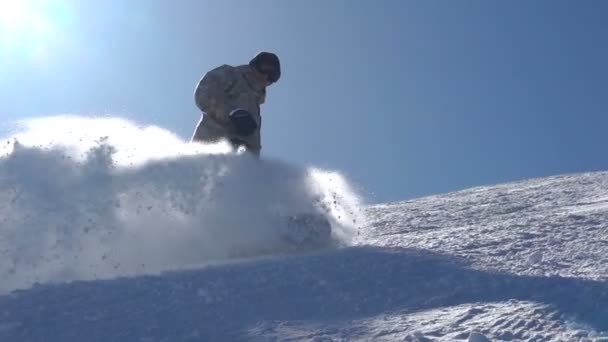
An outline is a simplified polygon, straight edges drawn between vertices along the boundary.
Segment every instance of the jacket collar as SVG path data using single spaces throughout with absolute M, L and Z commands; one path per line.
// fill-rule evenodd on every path
M 248 65 L 244 65 L 240 67 L 240 68 L 243 75 L 249 86 L 254 90 L 260 92 L 265 92 L 266 86 L 266 78 L 260 73 L 252 67 Z

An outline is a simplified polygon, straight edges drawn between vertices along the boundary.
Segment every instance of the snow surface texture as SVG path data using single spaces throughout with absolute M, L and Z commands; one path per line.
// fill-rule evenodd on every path
M 404 202 L 370 206 L 365 209 L 366 222 L 357 239 L 352 238 L 353 227 L 344 223 L 343 235 L 350 237 L 334 248 L 298 253 L 277 253 L 276 243 L 257 257 L 182 270 L 184 264 L 199 265 L 210 256 L 227 261 L 227 254 L 239 254 L 241 246 L 267 247 L 266 224 L 258 225 L 247 217 L 240 217 L 264 237 L 231 226 L 234 203 L 221 198 L 202 201 L 214 203 L 212 219 L 201 214 L 195 218 L 228 227 L 246 236 L 223 235 L 212 229 L 210 235 L 198 235 L 185 223 L 195 210 L 174 217 L 164 213 L 142 221 L 134 213 L 139 205 L 146 216 L 148 199 L 157 200 L 157 188 L 170 189 L 169 193 L 188 193 L 192 181 L 191 172 L 200 180 L 200 168 L 229 186 L 223 193 L 254 199 L 242 186 L 263 192 L 262 203 L 274 203 L 275 196 L 288 199 L 280 202 L 289 209 L 309 208 L 319 194 L 336 192 L 343 198 L 336 202 L 343 212 L 361 203 L 337 173 L 331 183 L 325 176 L 311 189 L 293 192 L 287 184 L 309 183 L 311 172 L 274 162 L 253 163 L 246 158 L 223 154 L 195 158 L 174 156 L 137 167 L 113 172 L 111 186 L 94 187 L 88 168 L 76 167 L 79 177 L 68 177 L 75 166 L 57 168 L 58 154 L 32 149 L 16 150 L 0 167 L 27 190 L 12 203 L 13 193 L 0 203 L 22 213 L 1 232 L 8 256 L 19 259 L 6 276 L 22 286 L 23 273 L 64 270 L 48 280 L 92 277 L 85 263 L 69 263 L 75 249 L 52 247 L 50 256 L 71 265 L 54 268 L 56 261 L 38 268 L 22 261 L 38 258 L 28 244 L 48 247 L 61 229 L 42 221 L 65 222 L 46 211 L 71 213 L 71 223 L 94 217 L 87 234 L 74 233 L 79 243 L 90 236 L 92 249 L 124 249 L 119 267 L 105 270 L 108 279 L 39 285 L 0 296 L 0 341 L 470 341 L 608 341 L 608 173 L 567 175 L 471 189 Z M 47 189 L 43 194 L 25 180 L 28 169 L 19 167 L 19 161 L 41 160 L 56 182 L 36 181 Z M 83 205 L 85 197 L 115 198 L 106 194 L 129 194 L 134 187 L 145 195 L 120 202 L 119 206 L 99 200 L 95 210 Z M 157 275 L 132 269 L 133 277 L 117 277 L 132 258 L 168 271 Z M 261 186 L 220 174 L 221 164 L 241 175 L 255 172 Z M 109 221 L 116 225 L 121 239 L 91 234 L 95 229 L 103 232 Z M 168 222 L 182 229 L 180 234 L 161 233 Z M 50 199 L 48 193 L 54 194 L 50 210 L 34 198 Z M 45 232 L 44 226 L 55 233 L 38 240 L 34 233 Z M 102 180 L 108 177 L 103 168 L 91 167 Z M 57 195 L 57 188 L 70 189 L 68 197 Z M 93 258 L 100 255 L 81 252 L 75 256 Z M 76 275 L 65 276 L 66 269 L 77 269 Z M 128 253 L 140 248 L 147 252 L 142 254 Z M 218 236 L 217 244 L 204 239 Z M 196 228 L 207 232 L 207 223 Z M 24 221 L 28 214 L 39 218 Z M 134 231 L 138 239 L 128 238 Z M 102 270 L 105 262 L 96 261 Z M 255 209 L 266 205 L 253 203 Z
M 23 123 L 22 130 L 5 140 L 0 163 L 0 292 L 26 287 L 36 282 L 96 279 L 125 275 L 146 274 L 225 259 L 286 251 L 291 247 L 283 243 L 278 229 L 283 228 L 281 218 L 302 213 L 329 212 L 332 222 L 335 245 L 346 244 L 355 236 L 358 219 L 358 199 L 342 176 L 334 172 L 297 167 L 276 161 L 258 161 L 246 154 L 231 154 L 227 145 L 208 146 L 184 143 L 167 131 L 154 127 L 140 127 L 124 120 L 114 118 L 92 119 L 68 116 L 31 120 Z

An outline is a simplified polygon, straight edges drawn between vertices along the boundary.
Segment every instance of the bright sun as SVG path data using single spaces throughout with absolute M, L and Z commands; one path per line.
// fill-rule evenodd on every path
M 35 50 L 50 43 L 49 41 L 65 19 L 65 8 L 60 1 L 50 0 L 0 0 L 0 42 L 6 47 L 13 49 L 20 48 L 24 50 Z
M 39 13 L 34 6 L 35 3 L 21 0 L 0 0 L 0 28 L 4 34 L 13 35 L 33 33 L 31 32 L 37 30 L 46 25 L 46 18 Z

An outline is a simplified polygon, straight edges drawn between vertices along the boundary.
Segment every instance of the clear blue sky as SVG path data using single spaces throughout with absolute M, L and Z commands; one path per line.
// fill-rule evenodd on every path
M 583 171 L 608 170 L 608 3 L 603 1 L 373 1 L 187 0 L 177 1 L 143 0 L 65 1 L 0 0 L 0 12 L 7 13 L 7 3 L 20 3 L 9 16 L 0 14 L 0 116 L 5 124 L 17 118 L 71 113 L 84 115 L 113 114 L 166 128 L 188 140 L 199 117 L 192 95 L 196 82 L 208 70 L 221 64 L 244 64 L 259 50 L 275 51 L 282 58 L 283 78 L 269 90 L 264 110 L 263 154 L 269 157 L 340 170 L 360 186 L 371 202 L 399 200 L 469 187 L 531 177 Z

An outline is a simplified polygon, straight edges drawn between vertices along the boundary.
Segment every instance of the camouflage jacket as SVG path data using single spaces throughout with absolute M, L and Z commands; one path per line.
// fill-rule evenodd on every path
M 261 149 L 261 138 L 260 134 L 261 124 L 260 105 L 264 103 L 266 92 L 266 79 L 254 69 L 248 65 L 233 66 L 223 65 L 207 72 L 197 85 L 194 96 L 196 104 L 203 114 L 193 137 L 194 141 L 214 142 L 223 139 L 238 139 L 244 142 L 250 151 L 258 156 Z M 236 133 L 229 118 L 229 112 L 239 108 L 245 109 L 251 113 L 258 125 L 257 131 L 248 136 L 241 136 Z

